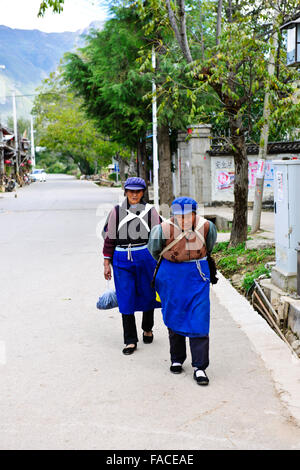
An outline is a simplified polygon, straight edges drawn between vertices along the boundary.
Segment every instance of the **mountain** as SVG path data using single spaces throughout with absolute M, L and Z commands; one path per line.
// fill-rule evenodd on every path
M 18 116 L 28 117 L 30 113 L 32 105 L 34 91 L 44 78 L 48 77 L 50 72 L 56 70 L 59 63 L 65 52 L 74 50 L 84 44 L 84 36 L 92 29 L 102 29 L 104 22 L 96 21 L 89 25 L 89 27 L 75 32 L 51 33 L 47 33 L 37 30 L 30 30 L 14 29 L 0 25 L 0 66 L 5 64 L 5 69 L 0 68 L 0 121 L 5 122 L 8 115 L 11 115 L 12 104 L 11 91 L 14 85 L 16 90 L 17 102 L 17 112 Z M 2 99 L 5 93 L 7 100 Z M 22 97 L 18 95 L 27 95 Z

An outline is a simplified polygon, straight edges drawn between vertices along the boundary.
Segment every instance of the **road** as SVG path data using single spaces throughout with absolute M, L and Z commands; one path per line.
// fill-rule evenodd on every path
M 212 289 L 211 362 L 208 372 L 211 384 L 203 389 L 193 381 L 189 355 L 183 375 L 177 376 L 170 374 L 167 333 L 157 309 L 153 344 L 145 345 L 140 340 L 136 353 L 128 357 L 122 355 L 122 330 L 119 310 L 98 311 L 95 307 L 98 296 L 107 287 L 102 275 L 101 241 L 98 233 L 103 224 L 105 209 L 118 202 L 121 191 L 117 189 L 100 188 L 92 183 L 61 176 L 49 178 L 47 183 L 35 183 L 19 191 L 17 197 L 0 198 L 0 418 L 0 449 L 198 449 L 300 449 L 300 427 L 279 390 L 276 376 L 266 364 L 264 356 L 273 352 L 277 362 L 276 351 L 283 347 L 274 333 L 268 333 L 264 326 L 256 326 L 255 320 L 249 332 L 232 313 L 248 308 L 239 304 L 239 298 L 226 304 L 225 290 L 230 293 L 225 280 Z M 289 362 L 277 370 L 285 370 L 284 381 L 300 383 L 294 372 L 298 366 Z M 260 353 L 266 343 L 254 344 L 250 338 L 265 338 L 270 334 L 271 345 Z M 288 352 L 284 350 L 279 356 L 284 359 Z

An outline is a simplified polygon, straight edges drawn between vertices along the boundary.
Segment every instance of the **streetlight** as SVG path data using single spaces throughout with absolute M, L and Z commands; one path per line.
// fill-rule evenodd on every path
M 154 197 L 154 204 L 157 210 L 159 210 L 159 180 L 158 182 L 159 174 L 158 149 L 157 136 L 157 106 L 156 87 L 155 78 L 153 78 L 152 83 L 152 93 L 153 97 L 152 100 L 152 114 L 153 136 L 153 175 Z M 153 46 L 152 53 L 152 67 L 155 74 L 156 68 L 156 57 L 154 48 Z
M 5 82 L 2 78 L 0 81 L 1 86 L 0 87 L 0 104 L 5 104 L 6 100 L 5 86 Z M 6 68 L 6 66 L 0 64 L 0 70 L 5 70 Z
M 31 153 L 32 165 L 35 169 L 35 151 L 34 136 L 35 130 L 34 132 L 33 123 L 33 117 L 31 114 Z
M 284 24 L 280 29 L 283 30 L 287 30 L 287 66 L 293 66 L 300 67 L 300 14 L 298 16 Z

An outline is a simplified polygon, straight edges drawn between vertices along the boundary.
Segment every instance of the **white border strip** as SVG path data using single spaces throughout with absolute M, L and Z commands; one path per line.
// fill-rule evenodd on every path
M 288 347 L 271 328 L 268 324 L 254 309 L 244 296 L 240 295 L 227 279 L 218 271 L 219 282 L 213 286 L 212 291 L 217 297 L 221 305 L 225 307 L 233 319 L 247 336 L 254 347 L 255 350 L 265 363 L 266 368 L 270 371 L 281 400 L 282 400 L 295 420 L 300 424 L 300 361 L 291 352 Z
M 0 366 L 2 366 L 6 365 L 7 361 L 6 360 L 6 343 L 4 341 L 0 341 Z

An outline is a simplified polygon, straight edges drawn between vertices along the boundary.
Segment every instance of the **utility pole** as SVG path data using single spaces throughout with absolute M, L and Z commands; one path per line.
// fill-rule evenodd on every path
M 267 154 L 269 135 L 270 101 L 270 84 L 267 84 L 264 101 L 263 120 L 263 125 L 260 137 L 258 161 L 259 167 L 257 172 L 252 220 L 252 226 L 251 233 L 255 233 L 260 228 L 263 194 L 264 186 L 265 162 Z M 268 75 L 269 79 L 275 75 L 275 60 L 278 43 L 278 34 L 277 29 L 278 15 L 274 16 L 272 24 L 274 32 L 270 39 L 271 46 L 270 49 L 270 54 L 268 66 Z
M 14 131 L 15 142 L 16 162 L 16 175 L 18 179 L 19 171 L 19 150 L 17 122 L 16 104 L 15 89 L 13 89 L 12 92 L 13 113 Z
M 4 170 L 5 172 L 4 163 L 4 145 L 3 138 L 2 125 L 0 122 L 0 192 L 4 192 L 5 191 L 4 180 Z
M 1 118 L 0 120 L 0 192 L 5 190 L 4 181 L 4 170 L 5 172 L 4 163 L 4 147 L 3 136 Z M 1 79 L 0 88 L 0 95 L 1 93 L 0 102 L 1 104 L 5 104 L 6 99 L 5 94 L 5 84 L 4 80 Z M 5 70 L 5 65 L 0 65 L 0 70 Z
M 153 96 L 152 101 L 152 113 L 153 135 L 153 174 L 154 196 L 154 204 L 157 210 L 159 210 L 159 177 L 158 172 L 159 168 L 158 155 L 157 132 L 157 107 L 156 86 L 155 79 L 152 79 L 152 92 Z M 156 69 L 156 57 L 154 47 L 152 49 L 152 67 L 154 73 Z
M 1 76 L 0 85 L 0 104 L 5 104 L 6 100 L 5 83 L 4 78 L 3 80 Z M 1 65 L 0 63 L 0 70 L 4 70 L 6 69 L 5 65 Z
M 31 154 L 32 166 L 35 167 L 35 152 L 34 135 L 33 121 L 33 117 L 31 114 Z

